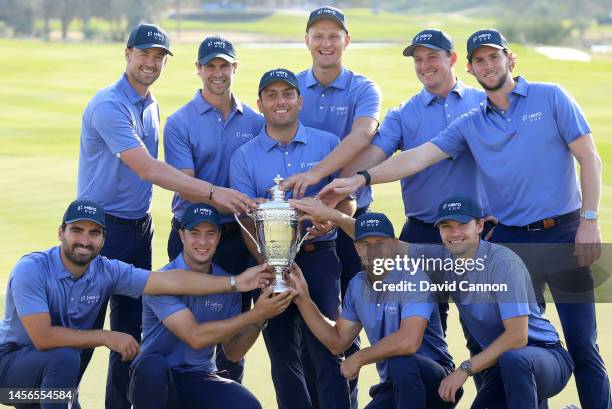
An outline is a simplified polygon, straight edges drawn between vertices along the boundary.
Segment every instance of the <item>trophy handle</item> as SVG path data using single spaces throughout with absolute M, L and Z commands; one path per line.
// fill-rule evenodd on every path
M 237 222 L 240 226 L 247 234 L 252 240 L 255 244 L 257 248 L 258 253 L 262 254 L 261 253 L 261 250 L 259 245 L 257 241 L 256 240 L 240 221 L 236 214 L 234 214 L 234 217 Z
M 299 243 L 297 247 L 297 250 L 298 252 L 301 247 L 303 243 L 307 238 L 309 234 L 309 232 L 306 232 L 306 233 L 302 238 Z

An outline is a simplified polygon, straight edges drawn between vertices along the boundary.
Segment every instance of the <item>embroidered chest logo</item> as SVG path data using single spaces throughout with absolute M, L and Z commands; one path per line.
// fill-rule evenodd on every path
M 308 162 L 301 162 L 300 165 L 301 169 L 310 169 L 318 165 L 319 163 L 319 161 L 312 161 Z
M 543 115 L 542 112 L 534 112 L 536 113 L 527 114 L 523 115 L 522 120 L 524 122 L 535 122 L 540 120 L 543 119 Z
M 252 139 L 254 136 L 255 135 L 251 132 L 236 131 L 236 139 L 244 141 Z
M 80 301 L 81 303 L 90 304 L 94 304 L 99 302 L 100 300 L 100 296 L 98 295 L 84 295 L 80 297 Z
M 395 315 L 398 313 L 398 307 L 395 305 L 390 305 L 385 308 L 385 312 L 390 314 Z
M 223 303 L 218 302 L 214 301 L 206 300 L 203 306 L 210 310 L 215 312 L 219 312 L 222 311 L 223 307 Z
M 338 115 L 347 115 L 348 113 L 348 106 L 336 106 L 334 105 L 330 107 L 330 112 L 334 113 Z

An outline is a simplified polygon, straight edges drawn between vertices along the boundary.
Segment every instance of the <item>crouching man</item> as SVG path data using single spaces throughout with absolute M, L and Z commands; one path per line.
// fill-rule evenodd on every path
M 210 276 L 182 270 L 150 272 L 119 261 L 99 256 L 105 237 L 105 213 L 101 206 L 89 200 L 76 200 L 69 205 L 58 231 L 60 245 L 45 251 L 31 253 L 21 258 L 11 273 L 7 286 L 4 318 L 0 324 L 0 388 L 18 389 L 29 388 L 53 389 L 60 388 L 75 389 L 81 370 L 81 354 L 83 349 L 104 346 L 120 354 L 124 361 L 130 360 L 139 352 L 139 344 L 131 335 L 115 331 L 92 329 L 102 306 L 112 293 L 137 298 L 144 294 L 179 294 L 200 295 L 233 291 L 247 291 L 265 286 L 273 276 L 263 266 L 255 267 L 238 276 Z M 62 409 L 70 407 L 68 401 L 42 402 L 42 409 Z
M 221 343 L 226 357 L 231 361 L 238 362 L 253 344 L 266 324 L 267 320 L 281 313 L 290 305 L 294 292 L 289 291 L 276 295 L 272 294 L 271 288 L 265 289 L 252 310 L 241 314 L 241 295 L 235 292 L 202 296 L 182 295 L 145 296 L 143 300 L 143 335 L 142 352 L 134 362 L 131 368 L 130 399 L 136 409 L 228 408 L 261 409 L 260 402 L 240 383 L 218 376 L 215 361 L 216 345 Z M 204 204 L 192 204 L 186 210 L 181 221 L 179 233 L 183 246 L 183 253 L 161 270 L 189 269 L 204 276 L 232 277 L 212 261 L 221 235 L 219 216 L 215 208 Z
M 354 228 L 355 245 L 364 269 L 350 281 L 345 297 L 341 315 L 335 323 L 326 319 L 319 311 L 309 295 L 308 286 L 299 268 L 295 265 L 288 276 L 298 293 L 294 299 L 304 320 L 314 335 L 334 354 L 340 354 L 348 348 L 363 327 L 372 346 L 359 350 L 342 362 L 341 372 L 349 381 L 357 377 L 362 366 L 376 363 L 381 382 L 371 388 L 370 394 L 373 399 L 365 408 L 370 409 L 453 408 L 456 404 L 443 401 L 437 393 L 440 382 L 455 369 L 444 339 L 436 302 L 432 293 L 395 292 L 384 289 L 383 284 L 428 280 L 428 276 L 420 271 L 412 275 L 403 270 L 379 271 L 375 268 L 375 259 L 395 257 L 399 250 L 399 242 L 395 237 L 392 224 L 385 215 L 378 213 L 365 213 L 355 220 L 330 208 L 327 209 L 337 215 L 338 224 L 352 237 Z M 345 227 L 347 220 L 350 228 Z

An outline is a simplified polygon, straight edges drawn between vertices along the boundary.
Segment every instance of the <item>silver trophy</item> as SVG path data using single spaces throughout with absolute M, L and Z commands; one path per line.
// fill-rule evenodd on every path
M 298 210 L 291 206 L 285 199 L 286 191 L 279 186 L 284 179 L 278 174 L 273 180 L 274 184 L 268 191 L 271 195 L 271 200 L 258 205 L 256 210 L 249 215 L 254 222 L 256 240 L 235 215 L 237 221 L 256 245 L 265 262 L 273 269 L 276 275 L 275 280 L 272 285 L 274 293 L 284 292 L 289 288 L 284 278 L 284 274 L 292 265 L 295 257 L 301 245 L 308 235 L 308 232 L 300 239 L 301 234 L 298 219 Z

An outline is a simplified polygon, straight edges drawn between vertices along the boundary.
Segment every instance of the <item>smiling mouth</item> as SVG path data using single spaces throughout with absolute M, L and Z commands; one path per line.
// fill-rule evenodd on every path
M 435 71 L 431 71 L 433 72 L 422 73 L 421 75 L 424 77 L 430 77 L 434 75 L 435 73 Z
M 277 109 L 273 111 L 274 113 L 283 114 L 288 112 L 288 109 Z

